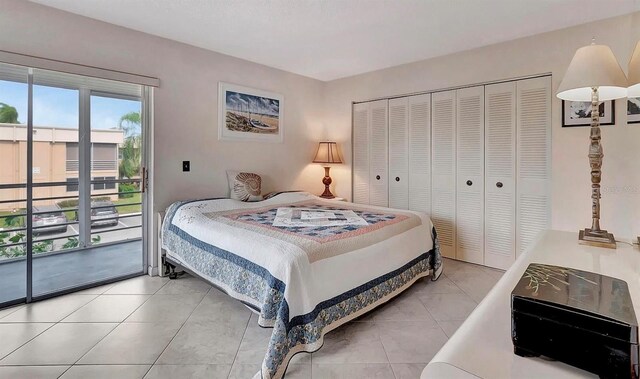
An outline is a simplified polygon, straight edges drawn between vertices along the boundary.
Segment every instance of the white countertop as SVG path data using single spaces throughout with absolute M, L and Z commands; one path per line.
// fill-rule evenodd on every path
M 598 273 L 624 280 L 628 283 L 636 317 L 640 317 L 640 251 L 638 247 L 619 242 L 617 250 L 578 245 L 578 233 L 554 231 L 546 231 L 527 252 L 523 253 L 450 339 L 436 355 L 422 373 L 421 378 L 571 378 L 598 377 L 595 375 L 560 362 L 547 360 L 543 358 L 524 358 L 514 354 L 511 333 L 510 294 L 528 265 L 532 262 L 562 266 Z

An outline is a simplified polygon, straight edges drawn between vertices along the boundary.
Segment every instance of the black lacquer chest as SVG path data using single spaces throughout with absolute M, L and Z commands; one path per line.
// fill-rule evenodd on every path
M 512 327 L 512 339 L 514 346 L 514 353 L 523 357 L 544 356 L 560 361 L 596 374 L 603 378 L 638 378 L 638 328 L 635 314 L 626 282 L 615 278 L 569 268 L 531 263 L 513 291 L 511 297 Z

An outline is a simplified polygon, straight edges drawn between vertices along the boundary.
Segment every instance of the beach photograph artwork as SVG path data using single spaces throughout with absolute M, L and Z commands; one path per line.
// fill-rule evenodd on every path
M 219 140 L 253 140 L 258 141 L 281 142 L 283 134 L 282 115 L 282 96 L 264 91 L 224 83 L 220 83 L 220 110 L 221 118 L 219 128 Z

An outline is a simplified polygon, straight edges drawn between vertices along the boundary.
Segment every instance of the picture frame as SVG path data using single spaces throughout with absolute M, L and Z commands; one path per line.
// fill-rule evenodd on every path
M 219 82 L 218 127 L 218 140 L 225 141 L 253 141 L 277 143 L 282 143 L 284 139 L 283 95 L 276 93 L 228 83 Z
M 640 123 L 640 97 L 636 98 L 628 98 L 627 103 L 627 123 L 630 124 Z
M 562 101 L 562 127 L 572 127 L 591 126 L 591 102 Z M 600 117 L 600 125 L 615 125 L 615 100 L 608 100 L 599 103 Z

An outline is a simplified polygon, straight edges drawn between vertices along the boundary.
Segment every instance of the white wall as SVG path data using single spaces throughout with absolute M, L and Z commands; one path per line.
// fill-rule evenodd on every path
M 265 190 L 302 189 L 318 193 L 322 191 L 322 167 L 310 163 L 318 139 L 331 138 L 340 142 L 347 164 L 333 167 L 334 191 L 338 196 L 351 197 L 350 160 L 351 102 L 386 96 L 438 89 L 534 74 L 552 72 L 555 90 L 577 47 L 590 43 L 590 38 L 595 35 L 599 42 L 610 45 L 625 69 L 633 47 L 640 36 L 640 14 L 620 17 L 443 57 L 419 62 L 325 83 L 293 74 L 20 0 L 0 0 L 0 49 L 30 55 L 157 77 L 161 80 L 161 87 L 155 91 L 155 186 L 154 211 L 162 210 L 175 200 L 212 196 L 225 196 L 227 192 L 225 169 L 251 170 L 263 174 Z M 615 127 L 604 127 L 603 138 L 605 153 L 602 208 L 602 225 L 621 237 L 640 234 L 640 176 L 638 169 L 640 158 L 640 125 L 625 125 L 624 102 L 618 102 Z M 217 137 L 217 85 L 219 80 L 282 93 L 285 98 L 285 142 L 280 144 L 218 142 Z M 553 228 L 575 230 L 590 225 L 589 174 L 587 159 L 588 128 L 561 128 L 559 100 L 553 101 Z M 181 173 L 181 160 L 192 160 L 192 172 Z
M 552 72 L 554 94 L 576 49 L 590 43 L 592 35 L 597 38 L 597 42 L 609 45 L 625 70 L 636 42 L 640 37 L 640 13 L 631 15 L 605 20 L 442 57 L 418 62 L 328 82 L 324 89 L 325 109 L 324 123 L 332 128 L 332 136 L 342 142 L 345 156 L 350 164 L 351 102 L 393 95 L 398 95 Z M 640 124 L 626 125 L 626 99 L 616 103 L 616 125 L 603 127 L 603 145 L 605 155 L 603 169 L 602 227 L 608 229 L 618 237 L 632 237 L 640 234 Z M 552 197 L 552 228 L 573 231 L 590 226 L 591 212 L 590 189 L 590 170 L 587 157 L 589 128 L 561 128 L 561 102 L 554 97 L 552 112 L 553 116 L 552 135 Z M 333 176 L 339 196 L 350 197 L 350 171 L 346 168 L 335 171 Z M 439 43 L 425 39 L 424 43 Z
M 265 191 L 299 189 L 322 193 L 323 167 L 310 164 L 319 139 L 323 138 L 321 121 L 322 109 L 322 82 L 191 46 L 127 29 L 20 0 L 0 0 L 0 50 L 156 77 L 160 79 L 162 85 L 155 92 L 155 125 L 154 136 L 155 150 L 154 211 L 163 210 L 174 200 L 226 196 L 228 191 L 225 170 L 230 169 L 252 171 L 263 175 Z M 219 80 L 284 94 L 285 135 L 283 144 L 222 142 L 217 141 L 217 104 Z M 181 172 L 181 160 L 191 160 L 191 173 Z

